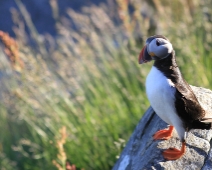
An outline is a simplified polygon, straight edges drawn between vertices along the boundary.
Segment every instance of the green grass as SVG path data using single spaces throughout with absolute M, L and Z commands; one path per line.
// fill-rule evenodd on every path
M 136 42 L 134 35 L 134 24 L 137 20 L 141 27 L 141 31 L 147 38 L 148 34 L 147 20 L 137 17 L 123 19 L 121 26 L 115 26 L 105 10 L 99 7 L 91 7 L 86 9 L 84 14 L 79 14 L 69 10 L 69 14 L 73 16 L 75 23 L 82 26 L 78 33 L 65 24 L 58 23 L 61 36 L 57 40 L 46 37 L 44 42 L 38 38 L 34 40 L 38 48 L 28 46 L 20 37 L 16 38 L 19 43 L 20 57 L 25 63 L 24 69 L 18 71 L 11 67 L 5 59 L 1 66 L 1 72 L 7 75 L 1 82 L 1 92 L 2 98 L 1 103 L 0 126 L 2 130 L 0 141 L 0 169 L 50 169 L 59 169 L 54 165 L 53 159 L 64 168 L 65 158 L 69 160 L 79 168 L 92 169 L 109 169 L 113 166 L 125 143 L 129 138 L 138 122 L 149 105 L 145 92 L 145 78 L 152 64 L 138 65 L 137 58 L 142 46 Z M 177 1 L 178 6 L 184 5 L 183 9 L 176 11 L 176 4 L 157 4 L 155 10 L 158 11 L 159 23 L 164 35 L 170 39 L 176 51 L 178 63 L 186 80 L 191 84 L 212 89 L 212 77 L 211 73 L 212 59 L 211 41 L 207 36 L 212 36 L 210 30 L 211 22 L 202 19 L 202 7 L 196 4 L 192 21 L 187 14 L 189 6 Z M 91 16 L 103 18 L 97 22 L 91 22 Z M 60 131 L 61 127 L 66 127 L 65 137 Z M 32 27 L 33 37 L 39 37 Z M 50 44 L 50 48 L 46 49 L 44 44 Z M 1 53 L 1 60 L 7 57 Z M 122 35 L 128 35 L 128 40 Z M 114 39 L 118 45 L 114 45 Z M 202 5 L 208 6 L 206 2 Z M 95 10 L 99 10 L 96 15 Z M 26 15 L 26 11 L 21 11 Z M 24 30 L 19 30 L 21 34 Z

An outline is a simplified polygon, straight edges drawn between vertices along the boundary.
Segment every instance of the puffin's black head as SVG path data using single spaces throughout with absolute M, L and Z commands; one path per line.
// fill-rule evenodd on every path
M 155 35 L 150 37 L 146 40 L 146 44 L 143 48 L 139 56 L 139 57 L 138 61 L 140 65 L 141 64 L 148 62 L 152 60 L 158 60 L 166 58 L 173 50 L 172 44 L 170 42 L 167 38 L 161 35 Z

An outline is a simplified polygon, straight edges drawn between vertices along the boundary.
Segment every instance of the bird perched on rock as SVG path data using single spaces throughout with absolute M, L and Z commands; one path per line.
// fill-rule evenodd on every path
M 168 129 L 161 130 L 155 133 L 153 137 L 155 140 L 160 139 L 167 139 L 171 138 L 173 129 L 175 128 L 181 141 L 182 141 L 182 146 L 180 150 L 173 148 L 168 149 L 163 152 L 164 158 L 168 160 L 175 160 L 181 157 L 185 153 L 186 149 L 186 145 L 185 140 L 187 132 L 192 129 L 211 129 L 211 119 L 205 117 L 205 111 L 201 106 L 188 83 L 184 80 L 179 69 L 176 62 L 175 55 L 172 45 L 169 40 L 165 37 L 161 35 L 150 36 L 146 41 L 146 44 L 143 48 L 139 56 L 139 64 L 141 64 L 154 60 L 154 64 L 150 72 L 147 77 L 146 82 L 146 90 L 148 98 L 152 107 L 158 116 L 163 120 L 170 125 Z

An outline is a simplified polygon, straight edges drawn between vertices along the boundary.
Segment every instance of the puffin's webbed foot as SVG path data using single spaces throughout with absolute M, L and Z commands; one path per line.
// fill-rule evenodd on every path
M 182 143 L 182 146 L 180 150 L 179 150 L 175 148 L 170 148 L 164 151 L 163 154 L 164 158 L 167 160 L 175 160 L 180 158 L 181 157 L 182 157 L 186 150 L 186 145 L 184 140 Z
M 169 129 L 160 130 L 158 131 L 153 135 L 153 139 L 155 140 L 162 139 L 167 140 L 171 138 L 172 136 L 173 131 L 174 127 L 173 126 L 169 126 Z

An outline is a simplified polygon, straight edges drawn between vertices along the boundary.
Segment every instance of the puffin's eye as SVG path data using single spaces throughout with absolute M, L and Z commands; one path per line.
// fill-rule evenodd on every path
M 159 40 L 156 40 L 156 45 L 159 46 L 160 46 L 160 44 Z

